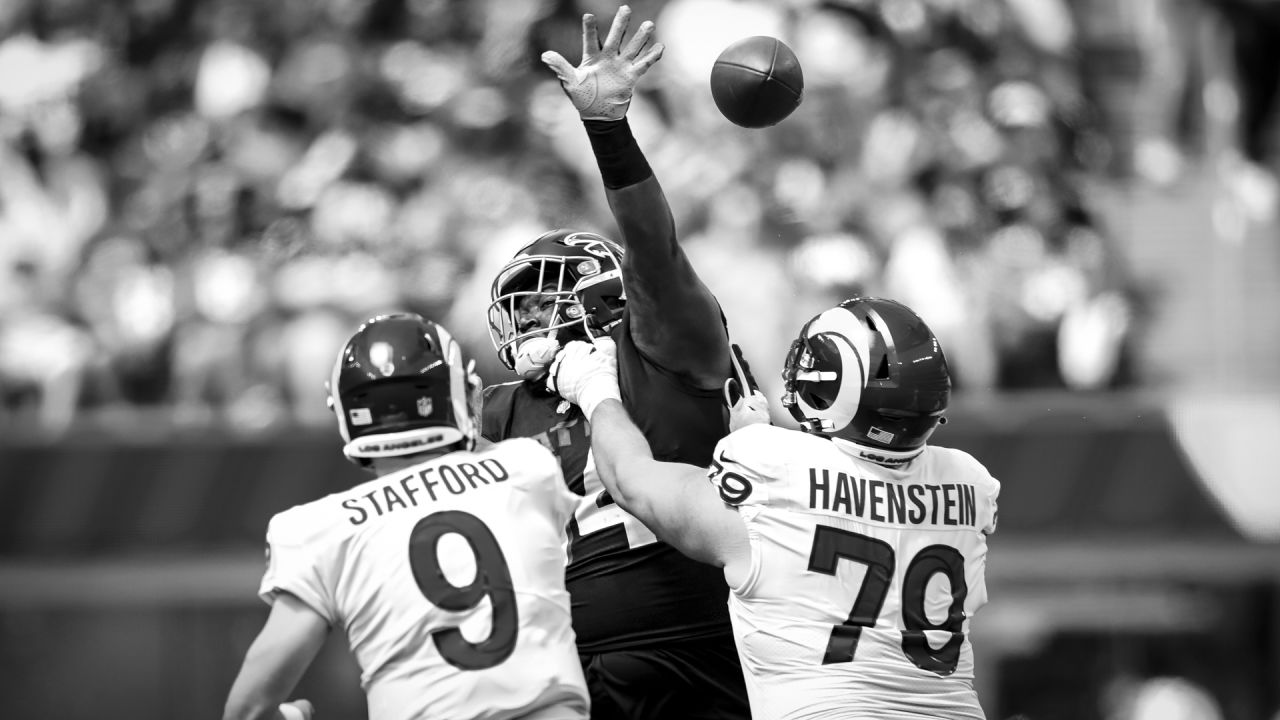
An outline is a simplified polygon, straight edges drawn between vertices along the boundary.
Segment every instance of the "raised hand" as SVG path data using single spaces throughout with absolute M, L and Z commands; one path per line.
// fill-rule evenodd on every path
M 630 6 L 622 5 L 618 10 L 603 45 L 599 43 L 595 15 L 588 13 L 583 15 L 583 43 L 582 62 L 575 68 L 559 52 L 547 51 L 542 54 L 541 60 L 556 73 L 566 94 L 573 103 L 583 120 L 620 120 L 626 115 L 637 81 L 662 55 L 665 46 L 652 40 L 655 25 L 650 21 L 643 21 L 633 35 L 623 43 L 631 16 Z

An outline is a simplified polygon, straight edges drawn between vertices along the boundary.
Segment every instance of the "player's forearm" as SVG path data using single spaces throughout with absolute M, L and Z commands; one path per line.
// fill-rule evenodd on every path
M 275 598 L 266 624 L 246 653 L 244 661 L 228 695 L 223 717 L 227 720 L 294 720 L 280 713 L 280 706 L 297 685 L 324 642 L 328 631 L 327 621 L 290 592 L 279 592 Z
M 656 314 L 667 319 L 677 314 L 709 320 L 712 326 L 718 324 L 719 311 L 713 297 L 701 282 L 679 243 L 671 210 L 660 183 L 654 176 L 625 119 L 617 121 L 584 121 L 601 174 L 608 202 L 626 252 L 622 262 L 624 279 L 630 297 L 640 297 L 643 305 L 652 307 Z
M 294 720 L 311 718 L 314 710 L 308 700 L 285 702 L 283 697 L 276 698 L 270 689 L 263 687 L 249 689 L 242 685 L 233 689 L 223 712 L 223 720 Z
M 594 409 L 590 419 L 593 453 L 601 480 L 617 504 L 624 510 L 634 515 L 644 523 L 645 518 L 635 512 L 644 506 L 643 468 L 654 462 L 650 447 L 642 434 L 632 421 L 620 401 L 610 399 L 602 402 Z
M 223 720 L 274 720 L 277 707 L 283 696 L 277 699 L 272 697 L 273 693 L 269 683 L 263 683 L 257 661 L 260 653 L 256 652 L 260 643 L 260 638 L 251 647 L 243 665 L 232 686 L 222 713 Z
M 616 121 L 584 121 L 605 189 L 608 202 L 628 254 L 623 265 L 638 265 L 650 278 L 666 270 L 674 270 L 675 263 L 683 258 L 678 245 L 671 211 L 661 187 L 632 133 L 627 119 Z
M 287 720 L 278 708 L 283 698 L 275 700 L 261 696 L 255 697 L 237 697 L 233 695 L 228 701 L 223 713 L 223 720 Z
M 285 720 L 279 709 L 280 704 L 287 698 L 288 690 L 282 686 L 278 674 L 264 664 L 259 652 L 254 651 L 259 648 L 256 642 L 245 659 L 245 663 L 231 688 L 223 713 L 223 720 Z

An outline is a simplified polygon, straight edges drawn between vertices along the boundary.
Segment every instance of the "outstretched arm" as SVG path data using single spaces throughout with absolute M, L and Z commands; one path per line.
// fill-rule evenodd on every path
M 677 241 L 672 216 L 657 178 L 651 177 L 635 185 L 605 191 L 628 253 L 623 258 L 623 279 L 631 315 L 631 328 L 637 347 L 657 364 L 689 378 L 696 387 L 713 390 L 723 385 L 729 369 L 729 340 L 718 302 L 699 277 Z
M 729 344 L 717 301 L 696 273 L 677 240 L 674 221 L 664 193 L 633 136 L 625 116 L 637 81 L 661 56 L 664 45 L 652 42 L 653 23 L 646 20 L 624 44 L 631 13 L 629 6 L 620 6 L 603 46 L 599 43 L 594 15 L 583 16 L 583 57 L 576 69 L 555 51 L 544 52 L 543 61 L 557 73 L 563 88 L 581 115 L 599 165 L 606 195 L 626 250 L 622 268 L 633 338 L 640 350 L 655 363 L 688 378 L 694 386 L 709 389 L 720 388 L 728 374 Z
M 692 559 L 724 568 L 726 580 L 736 587 L 745 578 L 750 558 L 750 547 L 745 528 L 735 509 L 725 504 L 707 476 L 706 469 L 686 464 L 655 461 L 648 443 L 622 407 L 613 358 L 587 342 L 576 341 L 566 344 L 548 370 L 547 386 L 552 391 L 580 407 L 590 423 L 594 459 L 602 482 L 618 505 L 639 520 L 657 536 Z
M 655 461 L 644 437 L 628 416 L 620 401 L 610 399 L 597 406 L 590 418 L 592 447 L 600 477 L 607 490 L 621 508 L 637 518 L 659 538 L 690 558 L 725 569 L 726 579 L 735 586 L 745 575 L 749 546 L 745 528 L 735 509 L 725 504 L 707 478 L 707 469 L 685 464 Z

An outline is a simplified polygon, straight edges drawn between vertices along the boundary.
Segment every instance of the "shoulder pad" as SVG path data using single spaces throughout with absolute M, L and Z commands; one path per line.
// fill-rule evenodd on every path
M 316 506 L 312 504 L 292 508 L 273 516 L 268 525 L 267 537 L 266 570 L 259 587 L 258 596 L 270 605 L 279 591 L 289 592 L 304 602 L 331 625 L 335 624 L 336 612 L 331 593 L 323 579 L 322 554 L 315 545 L 329 524 L 315 518 Z
M 524 381 L 514 381 L 506 383 L 496 384 L 485 387 L 482 392 L 481 425 L 481 436 L 485 439 L 495 443 L 504 440 L 507 433 L 512 412 L 515 394 L 520 385 Z
M 983 533 L 990 535 L 996 531 L 998 516 L 998 498 L 1001 487 L 1000 481 L 994 478 L 983 464 L 967 452 L 952 448 L 929 446 L 929 450 L 935 451 L 937 458 L 942 459 L 964 473 L 963 479 L 974 484 L 985 502 L 980 502 L 979 525 Z
M 784 470 L 787 464 L 787 456 L 794 431 L 765 424 L 753 424 L 740 429 L 723 438 L 716 446 L 708 474 L 725 502 L 732 505 L 764 503 L 767 497 L 767 486 L 785 476 Z
M 294 547 L 304 546 L 316 537 L 316 530 L 324 525 L 313 518 L 313 504 L 296 506 L 276 514 L 270 520 L 268 524 L 267 537 L 267 544 Z
M 993 496 L 999 493 L 1000 482 L 994 478 L 983 464 L 970 454 L 962 450 L 929 445 L 928 448 L 953 467 L 967 475 L 966 481 L 971 482 L 987 491 Z

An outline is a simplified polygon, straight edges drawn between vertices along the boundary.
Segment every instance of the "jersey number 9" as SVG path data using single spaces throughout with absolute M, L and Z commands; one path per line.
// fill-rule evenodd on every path
M 453 666 L 463 670 L 481 670 L 495 666 L 510 656 L 515 647 L 519 623 L 518 610 L 509 567 L 501 547 L 490 529 L 476 515 L 454 510 L 434 513 L 423 518 L 415 525 L 410 535 L 409 550 L 410 565 L 417 585 L 426 599 L 443 610 L 459 612 L 472 610 L 487 596 L 491 602 L 493 617 L 489 636 L 478 642 L 467 641 L 457 626 L 432 630 L 432 639 L 440 655 Z M 452 584 L 445 576 L 439 562 L 438 547 L 442 538 L 449 533 L 458 534 L 467 542 L 475 557 L 476 573 L 471 583 L 463 587 Z

